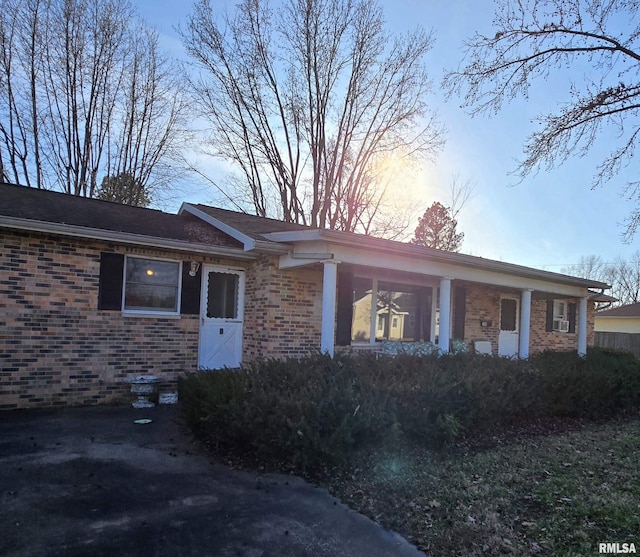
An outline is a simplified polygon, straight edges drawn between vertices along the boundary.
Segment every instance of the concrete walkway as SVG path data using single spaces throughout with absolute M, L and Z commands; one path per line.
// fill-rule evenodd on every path
M 279 475 L 259 475 L 235 471 L 210 462 L 205 456 L 195 454 L 190 439 L 178 421 L 176 407 L 136 410 L 126 407 L 97 407 L 44 411 L 32 410 L 0 413 L 0 556 L 212 556 L 216 557 L 359 556 L 423 556 L 398 535 L 385 530 L 368 519 L 346 508 L 322 489 L 316 488 L 297 478 Z M 133 422 L 143 417 L 154 421 L 142 426 Z

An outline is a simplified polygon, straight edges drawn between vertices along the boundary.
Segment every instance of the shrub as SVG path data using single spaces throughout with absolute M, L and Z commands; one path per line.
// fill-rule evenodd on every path
M 589 350 L 586 358 L 580 358 L 576 352 L 554 352 L 548 351 L 536 357 L 533 362 L 541 374 L 549 407 L 548 411 L 553 415 L 570 416 L 603 417 L 616 411 L 636 406 L 640 399 L 640 362 L 630 353 L 595 348 Z
M 368 445 L 387 443 L 400 434 L 420 444 L 434 446 L 453 440 L 462 434 L 473 435 L 479 431 L 519 420 L 550 415 L 600 417 L 620 409 L 636 407 L 640 400 L 640 363 L 631 354 L 594 349 L 584 359 L 573 353 L 546 352 L 526 360 L 469 354 L 415 356 L 401 353 L 394 357 L 338 355 L 334 358 L 316 353 L 298 360 L 261 360 L 236 371 L 202 372 L 188 375 L 180 381 L 181 401 L 187 423 L 217 445 L 239 452 L 250 452 L 258 457 L 279 460 L 307 469 L 344 461 L 352 451 Z
M 181 407 L 186 423 L 197 433 L 205 433 L 216 432 L 214 438 L 217 443 L 225 445 L 235 445 L 246 440 L 247 435 L 244 429 L 244 407 L 247 389 L 247 375 L 228 370 L 222 370 L 214 373 L 203 372 L 188 374 L 180 379 L 179 384 Z
M 197 425 L 206 436 L 214 438 L 216 443 L 243 452 L 251 451 L 268 458 L 285 461 L 303 468 L 312 468 L 324 463 L 336 463 L 346 459 L 349 451 L 392 435 L 394 430 L 394 414 L 390 406 L 390 399 L 384 393 L 360 384 L 354 373 L 353 359 L 345 356 L 332 358 L 325 355 L 315 354 L 301 360 L 263 360 L 244 367 L 241 371 L 205 372 L 188 376 L 181 384 L 185 413 L 188 423 Z M 198 392 L 197 383 L 202 383 L 204 394 Z M 239 378 L 235 381 L 229 381 L 228 373 Z M 220 393 L 212 394 L 219 387 Z

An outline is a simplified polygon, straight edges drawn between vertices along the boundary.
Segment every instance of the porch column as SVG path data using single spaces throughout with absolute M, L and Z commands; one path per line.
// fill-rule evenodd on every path
M 522 290 L 521 297 L 520 325 L 519 346 L 519 357 L 526 360 L 529 356 L 530 332 L 531 310 L 532 289 Z
M 337 268 L 338 262 L 332 261 L 323 261 L 323 281 L 322 304 L 321 329 L 321 353 L 327 353 L 331 356 L 334 356 L 335 338 L 336 300 L 337 284 Z
M 378 284 L 378 279 L 374 278 L 372 281 L 371 300 L 370 323 L 370 345 L 376 345 L 377 316 L 377 306 Z
M 579 299 L 578 312 L 578 335 L 577 350 L 580 357 L 585 357 L 587 353 L 587 298 L 586 297 Z
M 450 349 L 451 323 L 451 284 L 452 278 L 446 277 L 440 279 L 440 294 L 439 315 L 440 319 L 439 328 L 439 348 L 441 353 L 449 353 Z

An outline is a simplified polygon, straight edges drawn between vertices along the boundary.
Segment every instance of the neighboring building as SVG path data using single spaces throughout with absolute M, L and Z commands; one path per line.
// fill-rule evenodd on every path
M 594 328 L 596 332 L 640 333 L 640 302 L 626 305 L 600 311 L 595 313 L 595 317 Z
M 260 357 L 296 357 L 318 349 L 332 354 L 337 346 L 373 348 L 383 339 L 434 342 L 447 353 L 452 339 L 489 342 L 493 354 L 523 357 L 546 349 L 575 350 L 583 354 L 593 341 L 594 303 L 608 284 L 476 257 L 350 233 L 318 229 L 185 202 L 177 215 L 5 184 L 0 188 L 0 408 L 103 402 L 122 396 L 128 387 L 123 380 L 133 375 L 153 373 L 172 386 L 181 374 L 203 368 L 233 367 Z

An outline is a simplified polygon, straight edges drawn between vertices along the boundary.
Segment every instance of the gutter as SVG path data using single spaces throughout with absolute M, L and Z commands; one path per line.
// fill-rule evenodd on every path
M 235 248 L 197 243 L 192 243 L 179 240 L 148 236 L 124 232 L 98 229 L 67 224 L 2 216 L 0 220 L 0 227 L 9 229 L 22 230 L 97 240 L 164 249 L 170 249 L 176 251 L 218 256 L 227 256 L 243 260 L 251 260 L 257 257 L 256 253 L 247 253 Z

